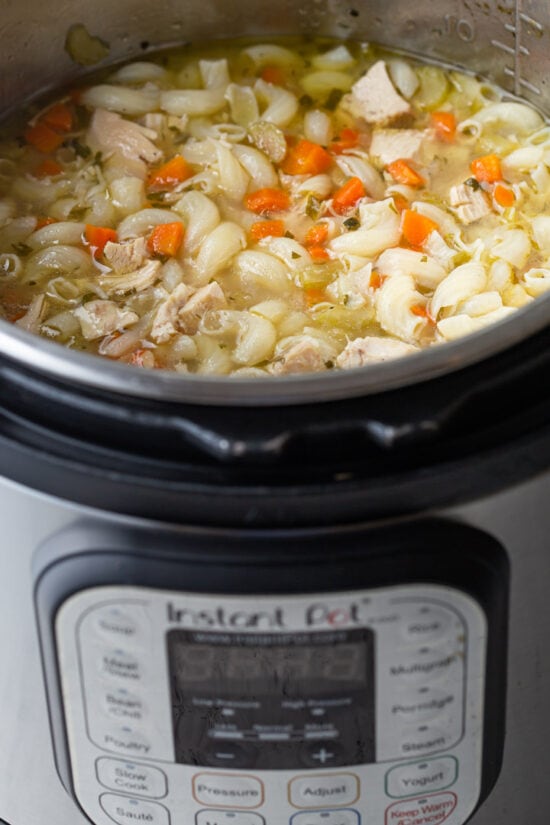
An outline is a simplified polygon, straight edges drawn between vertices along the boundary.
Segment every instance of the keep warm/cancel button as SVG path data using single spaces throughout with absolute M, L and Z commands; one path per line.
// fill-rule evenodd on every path
M 360 791 L 360 785 L 359 778 L 352 774 L 342 773 L 328 775 L 324 774 L 300 776 L 291 781 L 289 785 L 289 801 L 295 808 L 322 809 L 349 805 L 354 803 L 359 799 Z
M 262 782 L 255 777 L 243 774 L 199 773 L 193 779 L 193 795 L 196 801 L 210 807 L 220 807 L 226 809 L 252 809 L 260 807 L 264 801 L 264 788 Z

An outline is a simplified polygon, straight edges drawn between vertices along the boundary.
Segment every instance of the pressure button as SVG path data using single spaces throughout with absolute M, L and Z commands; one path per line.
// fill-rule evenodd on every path
M 113 794 L 103 794 L 100 798 L 100 805 L 111 820 L 119 825 L 142 825 L 170 825 L 170 816 L 168 810 L 160 804 L 146 801 L 141 799 L 124 797 Z

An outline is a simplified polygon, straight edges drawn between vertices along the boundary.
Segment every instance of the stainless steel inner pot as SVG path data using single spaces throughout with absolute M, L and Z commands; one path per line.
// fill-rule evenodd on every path
M 109 43 L 109 55 L 99 66 L 122 61 L 176 43 L 254 35 L 265 36 L 297 34 L 330 36 L 376 42 L 434 61 L 456 66 L 487 77 L 513 95 L 524 99 L 550 115 L 550 4 L 537 0 L 421 0 L 411 3 L 398 0 L 283 0 L 274 3 L 262 0 L 128 0 L 84 2 L 80 0 L 47 4 L 34 0 L 25 0 L 24 5 L 8 0 L 3 4 L 0 28 L 2 39 L 2 71 L 0 75 L 0 110 L 7 111 L 38 92 L 75 80 L 86 71 L 72 61 L 65 49 L 66 32 L 73 24 L 83 24 L 90 33 Z M 0 350 L 11 358 L 51 375 L 85 385 L 138 396 L 206 404 L 271 405 L 321 401 L 363 395 L 414 383 L 476 363 L 513 345 L 544 328 L 550 320 L 550 295 L 504 322 L 462 340 L 402 360 L 346 372 L 273 379 L 250 380 L 177 375 L 133 369 L 65 349 L 0 322 Z

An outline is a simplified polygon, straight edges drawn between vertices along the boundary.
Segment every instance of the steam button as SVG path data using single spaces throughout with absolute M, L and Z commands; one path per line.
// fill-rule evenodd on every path
M 118 825 L 135 825 L 136 822 L 145 823 L 149 825 L 170 825 L 170 816 L 168 810 L 160 804 L 146 801 L 141 799 L 124 797 L 113 794 L 103 794 L 100 798 L 100 805 L 107 815 Z

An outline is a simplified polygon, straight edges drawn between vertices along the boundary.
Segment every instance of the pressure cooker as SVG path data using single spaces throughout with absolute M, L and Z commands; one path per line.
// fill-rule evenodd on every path
M 550 301 L 542 298 L 507 321 L 462 340 L 406 359 L 347 372 L 266 380 L 173 375 L 130 368 L 66 350 L 0 321 L 0 487 L 2 597 L 0 601 L 0 818 L 11 825 L 146 823 L 161 825 L 505 825 L 547 825 L 550 722 L 550 553 L 550 473 Z M 169 44 L 250 35 L 306 34 L 372 41 L 487 76 L 512 94 L 550 113 L 548 78 L 550 9 L 534 0 L 380 2 L 376 0 L 280 0 L 277 4 L 247 0 L 72 2 L 45 5 L 31 0 L 3 8 L 0 98 L 4 112 L 41 89 L 71 82 L 83 73 L 64 50 L 67 29 L 78 23 L 103 41 L 106 66 Z

